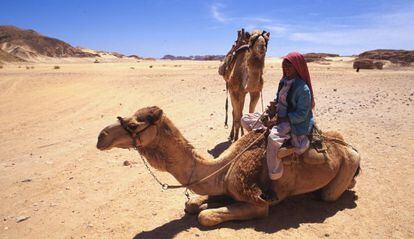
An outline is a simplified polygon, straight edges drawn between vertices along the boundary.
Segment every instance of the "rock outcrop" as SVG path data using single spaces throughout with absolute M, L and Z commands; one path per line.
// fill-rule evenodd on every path
M 363 58 L 359 58 L 354 60 L 353 67 L 355 69 L 382 69 L 384 64 L 384 63 L 380 61 L 376 61 L 372 59 Z
M 338 54 L 322 53 L 307 53 L 303 55 L 305 59 L 306 62 L 312 62 L 323 61 L 327 61 L 326 57 L 339 57 L 339 55 Z
M 364 52 L 359 55 L 357 59 L 370 59 L 386 61 L 390 61 L 392 63 L 407 66 L 414 62 L 414 51 L 402 50 L 379 49 L 378 49 L 377 50 L 373 50 Z

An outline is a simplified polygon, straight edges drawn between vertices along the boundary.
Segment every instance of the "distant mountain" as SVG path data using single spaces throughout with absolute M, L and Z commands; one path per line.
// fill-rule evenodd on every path
M 376 50 L 373 50 L 364 52 L 358 55 L 359 60 L 360 59 L 367 59 L 384 60 L 403 65 L 409 65 L 414 62 L 414 51 L 404 50 L 379 49 Z
M 306 62 L 324 61 L 328 60 L 325 58 L 327 57 L 339 57 L 339 55 L 338 54 L 324 53 L 307 53 L 303 55 L 305 59 Z
M 25 30 L 12 26 L 0 26 L 0 49 L 13 56 L 23 60 L 35 60 L 38 56 L 57 57 L 94 57 L 98 55 L 85 52 L 77 48 L 73 47 L 69 44 L 57 39 L 44 36 L 33 30 Z
M 178 56 L 170 55 L 166 55 L 161 58 L 161 59 L 168 60 L 196 60 L 201 61 L 218 60 L 223 60 L 225 56 L 226 55 L 207 55 L 185 56 Z

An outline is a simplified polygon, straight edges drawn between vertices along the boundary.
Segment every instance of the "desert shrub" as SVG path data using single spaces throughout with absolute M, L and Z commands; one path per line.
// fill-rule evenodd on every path
M 135 69 L 135 67 L 130 67 L 130 69 Z
M 149 68 L 153 68 L 153 65 L 150 65 Z
M 60 69 L 60 66 L 54 66 L 54 69 Z
M 27 71 L 29 69 L 31 68 L 28 66 L 26 66 Z
M 95 59 L 94 63 L 100 63 L 98 59 Z
M 2 67 L 4 66 L 0 65 L 0 69 L 4 68 Z

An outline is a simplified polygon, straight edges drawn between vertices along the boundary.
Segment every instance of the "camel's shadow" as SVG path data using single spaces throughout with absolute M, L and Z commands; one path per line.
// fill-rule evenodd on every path
M 222 152 L 223 152 L 231 146 L 232 142 L 231 140 L 230 140 L 219 143 L 212 149 L 206 151 L 215 158 L 219 157 Z
M 268 218 L 236 222 L 229 222 L 223 223 L 215 227 L 211 227 L 207 228 L 199 225 L 197 221 L 197 217 L 192 215 L 186 215 L 181 218 L 169 222 L 150 231 L 140 232 L 133 239 L 152 238 L 172 238 L 180 232 L 197 226 L 200 230 L 209 230 L 226 227 L 235 229 L 235 230 L 243 228 L 253 228 L 257 231 L 268 233 L 273 233 L 283 229 L 295 228 L 299 228 L 302 223 L 319 223 L 323 222 L 328 218 L 333 216 L 338 212 L 347 209 L 351 209 L 357 206 L 355 202 L 356 195 L 354 191 L 345 191 L 343 195 L 335 202 L 330 203 L 313 199 L 313 194 L 307 194 L 290 198 L 271 208 Z

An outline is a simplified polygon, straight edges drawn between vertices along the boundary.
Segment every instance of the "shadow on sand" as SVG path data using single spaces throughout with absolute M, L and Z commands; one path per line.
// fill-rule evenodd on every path
M 195 227 L 201 230 L 213 230 L 217 228 L 231 228 L 236 230 L 243 228 L 253 228 L 257 231 L 268 233 L 274 233 L 282 229 L 299 228 L 302 223 L 322 223 L 328 218 L 333 216 L 338 212 L 347 209 L 351 209 L 357 206 L 355 202 L 356 194 L 352 191 L 346 191 L 337 201 L 332 203 L 314 200 L 312 194 L 307 194 L 290 198 L 271 208 L 268 217 L 262 219 L 234 222 L 228 222 L 217 225 L 219 226 L 206 228 L 199 225 L 197 221 L 197 217 L 193 215 L 186 215 L 181 218 L 169 222 L 150 231 L 139 232 L 133 239 L 142 239 L 163 238 L 168 239 L 173 238 L 180 232 Z
M 232 142 L 231 140 L 230 140 L 219 143 L 212 149 L 206 151 L 215 158 L 219 157 L 219 155 L 231 146 Z

